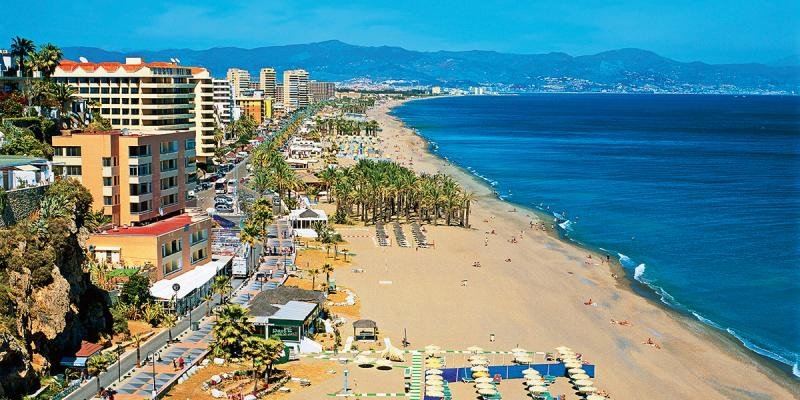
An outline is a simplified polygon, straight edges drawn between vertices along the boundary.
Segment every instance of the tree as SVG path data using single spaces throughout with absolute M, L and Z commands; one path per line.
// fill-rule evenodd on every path
M 334 271 L 334 269 L 331 264 L 327 263 L 322 266 L 322 272 L 325 273 L 326 277 L 326 284 L 330 285 L 330 273 Z
M 215 277 L 214 281 L 211 287 L 212 292 L 220 296 L 220 304 L 224 304 L 228 295 L 232 292 L 232 288 L 230 278 L 224 275 L 220 275 Z
M 58 47 L 50 43 L 47 43 L 39 47 L 39 50 L 31 54 L 31 60 L 34 68 L 42 73 L 44 76 L 49 78 L 55 70 L 63 56 L 62 50 Z
M 25 107 L 28 103 L 26 98 L 20 92 L 10 92 L 12 93 L 0 94 L 0 115 L 4 118 L 15 118 L 20 117 L 23 115 Z
M 47 158 L 52 157 L 53 153 L 52 147 L 36 138 L 35 134 L 29 128 L 19 128 L 11 126 L 4 129 L 5 135 L 4 140 L 6 141 L 0 149 L 0 154 L 9 155 L 20 155 L 32 157 L 40 157 Z
M 12 55 L 17 56 L 18 60 L 19 69 L 21 76 L 25 77 L 26 75 L 25 65 L 24 63 L 27 56 L 35 50 L 35 46 L 33 41 L 18 36 L 12 39 L 11 50 Z
M 144 341 L 144 337 L 140 333 L 136 333 L 131 336 L 131 343 L 136 346 L 136 366 L 139 367 L 141 366 L 141 354 L 140 349 L 141 345 Z
M 116 354 L 112 352 L 108 352 L 101 354 L 95 355 L 89 358 L 87 362 L 87 371 L 89 375 L 97 378 L 97 382 L 98 392 L 100 391 L 100 384 L 99 375 L 103 372 L 107 370 L 109 366 L 115 362 L 117 358 Z
M 215 341 L 213 345 L 214 354 L 218 356 L 233 357 L 237 357 L 242 355 L 242 349 L 246 339 L 253 333 L 254 329 L 252 325 L 248 320 L 250 311 L 237 304 L 227 304 L 218 313 L 217 320 L 212 329 L 212 333 Z
M 315 282 L 316 276 L 318 276 L 320 272 L 319 269 L 314 268 L 316 269 L 311 269 L 308 271 L 312 278 L 312 290 L 316 289 L 315 288 Z
M 141 274 L 135 274 L 129 277 L 128 281 L 123 284 L 119 298 L 121 302 L 132 306 L 138 308 L 142 307 L 145 304 L 150 302 L 151 298 L 149 290 L 150 286 L 149 278 L 145 275 Z
M 51 95 L 55 103 L 58 105 L 61 119 L 63 120 L 67 119 L 71 108 L 72 102 L 76 97 L 76 91 L 72 86 L 64 83 L 56 83 L 51 86 Z
M 92 116 L 92 120 L 89 124 L 86 129 L 89 132 L 106 132 L 111 130 L 112 128 L 111 122 L 102 117 L 99 112 L 95 114 L 93 111 Z
M 93 233 L 98 233 L 105 227 L 112 223 L 111 216 L 107 215 L 101 210 L 98 211 L 90 212 L 87 216 L 85 223 L 86 228 Z
M 119 303 L 110 309 L 113 323 L 112 328 L 112 333 L 117 334 L 129 334 L 129 329 L 127 315 L 127 311 L 125 305 Z
M 161 325 L 168 328 L 169 343 L 173 343 L 172 328 L 176 327 L 177 319 L 174 313 L 167 313 L 162 317 Z

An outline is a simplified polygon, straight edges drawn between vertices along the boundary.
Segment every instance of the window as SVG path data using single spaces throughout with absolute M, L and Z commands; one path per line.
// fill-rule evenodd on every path
M 205 248 L 200 248 L 192 252 L 191 259 L 191 263 L 193 264 L 197 262 L 201 261 L 207 258 L 207 253 Z
M 129 185 L 130 189 L 130 195 L 135 196 L 151 193 L 151 184 L 149 183 L 140 183 L 138 184 L 131 184 Z
M 151 156 L 150 147 L 149 145 L 140 145 L 138 146 L 129 146 L 129 157 L 135 158 L 138 157 L 146 157 Z
M 208 231 L 207 229 L 203 229 L 192 233 L 190 241 L 191 245 L 193 245 L 207 240 L 208 235 Z
M 194 150 L 196 146 L 195 141 L 195 139 L 186 139 L 185 142 L 185 150 Z
M 81 157 L 81 147 L 77 146 L 69 146 L 65 147 L 54 147 L 54 155 L 58 156 L 77 157 Z
M 177 169 L 177 160 L 173 159 L 169 160 L 167 160 L 161 161 L 160 167 L 162 172 L 171 171 Z
M 105 196 L 104 195 L 103 200 L 104 205 L 109 206 L 113 204 L 112 201 L 112 197 L 110 196 Z
M 166 178 L 162 178 L 160 181 L 160 186 L 161 190 L 165 190 L 173 188 L 177 186 L 178 182 L 176 177 L 170 177 Z
M 185 166 L 187 167 L 191 167 L 195 165 L 196 163 L 196 157 L 189 157 L 185 158 Z
M 130 167 L 129 172 L 130 176 L 147 176 L 151 175 L 151 163 L 147 163 L 142 165 Z
M 82 174 L 82 167 L 80 166 L 66 166 L 65 171 L 67 176 L 81 176 Z
M 166 276 L 182 269 L 182 259 L 180 258 L 176 258 L 176 259 L 168 261 L 163 264 L 164 275 Z
M 103 177 L 103 186 L 109 187 L 112 186 L 112 178 L 110 177 Z
M 192 173 L 190 174 L 186 174 L 186 183 L 189 184 L 196 184 L 197 182 L 197 175 L 196 173 Z
M 169 141 L 167 142 L 161 142 L 160 145 L 160 153 L 163 154 L 174 153 L 178 151 L 178 142 L 176 141 Z
M 173 205 L 177 203 L 178 202 L 178 198 L 177 194 L 170 194 L 172 195 L 162 196 L 160 200 L 160 205 L 161 207 L 165 207 Z
M 102 165 L 105 167 L 109 167 L 113 166 L 112 158 L 110 157 L 103 157 L 102 160 Z
M 182 251 L 182 239 L 176 239 L 162 245 L 162 258 L 167 257 L 178 252 Z
M 151 202 L 149 200 L 144 202 L 138 203 L 130 203 L 130 207 L 131 213 L 143 213 L 149 211 Z

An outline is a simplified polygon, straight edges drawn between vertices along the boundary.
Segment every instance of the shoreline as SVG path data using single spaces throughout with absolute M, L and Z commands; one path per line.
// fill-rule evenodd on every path
M 746 364 L 754 365 L 759 370 L 769 376 L 770 380 L 793 392 L 797 396 L 797 378 L 792 375 L 792 367 L 775 360 L 747 347 L 743 342 L 729 333 L 699 320 L 687 311 L 677 309 L 662 301 L 657 291 L 645 284 L 634 279 L 623 267 L 615 254 L 607 269 L 614 277 L 616 289 L 621 289 L 636 296 L 641 300 L 665 312 L 684 329 L 701 337 L 711 345 Z M 377 111 L 398 122 L 402 128 L 411 132 L 422 145 L 422 150 L 426 156 L 437 160 L 441 166 L 442 172 L 450 175 L 467 189 L 475 193 L 478 201 L 494 215 L 509 214 L 505 217 L 521 220 L 523 214 L 536 216 L 541 221 L 548 224 L 554 217 L 541 210 L 500 198 L 491 185 L 469 170 L 458 165 L 431 149 L 431 142 L 393 113 L 393 109 L 407 102 L 447 97 L 461 97 L 450 95 L 446 96 L 422 97 L 390 102 L 383 106 L 386 110 Z M 589 253 L 595 256 L 603 256 L 610 254 L 588 245 L 564 238 L 558 234 L 557 229 L 546 229 L 546 235 L 564 245 L 569 246 L 583 253 Z M 516 213 L 500 211 L 510 206 L 517 209 Z M 412 165 L 412 169 L 419 170 Z

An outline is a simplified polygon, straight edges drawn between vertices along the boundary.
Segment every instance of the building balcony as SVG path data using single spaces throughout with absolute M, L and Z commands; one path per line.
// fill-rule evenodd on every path
M 102 177 L 109 177 L 118 176 L 119 174 L 119 168 L 118 166 L 108 167 L 104 167 L 106 166 L 102 167 Z
M 195 95 L 192 93 L 144 93 L 142 94 L 138 94 L 137 97 L 145 99 L 174 99 L 178 98 L 193 99 Z
M 61 163 L 65 165 L 74 166 L 78 166 L 82 165 L 82 160 L 80 156 L 75 157 L 71 156 L 54 156 L 53 158 L 53 162 L 56 163 Z
M 119 186 L 104 186 L 102 192 L 103 190 L 103 196 L 112 196 L 119 195 Z
M 133 203 L 140 203 L 148 200 L 152 200 L 154 194 L 150 193 L 145 193 L 147 194 L 133 195 L 129 196 L 130 202 Z
M 176 194 L 178 194 L 179 188 L 179 186 L 175 186 L 165 189 L 161 189 L 159 194 L 161 197 Z
M 147 129 L 166 130 L 186 130 L 194 128 L 196 126 L 192 123 L 185 123 L 183 124 L 168 124 L 164 125 L 160 124 L 147 125 L 143 125 L 143 128 Z
M 194 104 L 185 103 L 187 104 L 140 104 L 139 107 L 144 110 L 165 109 L 185 109 L 194 108 Z
M 180 171 L 176 168 L 177 169 L 162 171 L 160 173 L 160 179 L 172 177 L 177 177 L 179 172 Z
M 145 82 L 141 82 L 139 86 L 143 88 L 193 88 L 197 85 L 194 83 L 161 83 Z
M 144 183 L 151 183 L 152 181 L 152 175 L 141 175 L 139 176 L 130 176 L 129 179 L 129 183 L 133 184 Z
M 132 157 L 128 158 L 128 165 L 131 166 L 143 165 L 145 164 L 152 163 L 152 156 L 140 156 L 138 157 Z
M 193 115 L 188 113 L 177 113 L 173 114 L 142 114 L 138 117 L 143 120 L 163 120 L 184 119 L 188 119 L 193 117 Z

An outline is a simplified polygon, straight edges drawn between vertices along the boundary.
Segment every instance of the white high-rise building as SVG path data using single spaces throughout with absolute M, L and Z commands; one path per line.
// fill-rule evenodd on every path
M 283 102 L 284 106 L 287 111 L 293 111 L 300 108 L 306 107 L 309 103 L 309 96 L 308 83 L 309 75 L 307 71 L 300 69 L 294 70 L 285 70 L 283 76 Z
M 194 115 L 193 119 L 196 136 L 196 155 L 201 163 L 209 163 L 214 155 L 217 144 L 214 139 L 215 115 L 213 80 L 208 70 L 204 68 L 192 68 L 192 77 L 189 82 L 195 83 L 194 91 L 195 95 L 194 102 Z
M 214 101 L 215 111 L 221 124 L 230 124 L 232 116 L 231 112 L 233 105 L 232 87 L 229 81 L 225 79 L 214 79 L 213 81 Z
M 234 98 L 241 95 L 246 91 L 250 90 L 250 85 L 251 77 L 249 71 L 236 68 L 230 68 L 227 72 L 227 79 L 230 83 L 233 91 L 232 95 Z
M 274 68 L 262 68 L 260 72 L 259 90 L 263 91 L 263 96 L 276 98 L 276 72 Z

